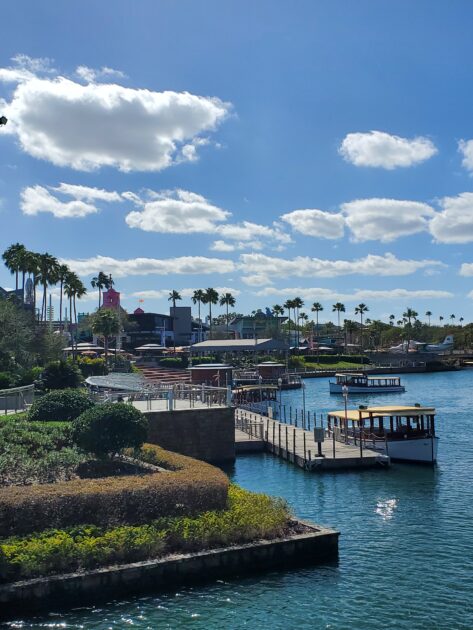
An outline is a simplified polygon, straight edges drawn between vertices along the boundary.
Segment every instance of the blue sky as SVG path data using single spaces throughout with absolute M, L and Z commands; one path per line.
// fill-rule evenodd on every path
M 0 131 L 0 249 L 20 240 L 31 250 L 48 251 L 69 263 L 87 282 L 101 269 L 112 273 L 130 311 L 144 298 L 144 310 L 164 311 L 169 289 L 182 290 L 185 305 L 193 289 L 214 287 L 231 290 L 237 297 L 237 310 L 245 312 L 301 295 L 309 310 L 311 302 L 322 301 L 325 317 L 335 319 L 330 306 L 337 301 L 345 302 L 348 318 L 359 301 L 368 304 L 371 318 L 401 314 L 409 305 L 423 315 L 428 310 L 447 319 L 452 312 L 471 321 L 473 270 L 473 212 L 472 37 L 473 5 L 468 1 L 315 1 L 118 1 L 67 3 L 17 0 L 2 7 L 0 77 L 1 110 L 10 120 Z M 0 285 L 13 286 L 7 270 L 0 269 Z M 96 301 L 92 291 L 82 310 L 92 309 Z

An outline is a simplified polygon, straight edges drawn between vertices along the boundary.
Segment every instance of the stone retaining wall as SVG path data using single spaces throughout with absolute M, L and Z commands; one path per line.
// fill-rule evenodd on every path
M 311 528 L 309 532 L 274 541 L 260 541 L 250 544 L 178 556 L 95 570 L 80 574 L 70 574 L 36 579 L 0 586 L 0 618 L 5 619 L 17 618 L 40 611 L 54 611 L 104 601 L 172 588 L 186 584 L 242 575 L 279 568 L 290 568 L 336 561 L 338 557 L 338 532 L 308 523 L 303 523 Z
M 226 407 L 216 407 L 204 409 L 191 409 L 167 411 L 157 411 L 145 412 L 149 425 L 147 441 L 159 445 L 165 449 L 185 455 L 211 463 L 233 462 L 235 458 L 235 432 L 234 409 Z

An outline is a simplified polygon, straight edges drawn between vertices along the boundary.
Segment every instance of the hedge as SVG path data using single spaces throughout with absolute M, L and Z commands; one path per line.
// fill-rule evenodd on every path
M 73 389 L 65 389 L 50 392 L 35 401 L 29 410 L 28 417 L 29 421 L 68 421 L 73 420 L 81 414 L 95 405 L 89 398 L 88 395 L 84 392 Z
M 110 526 L 142 524 L 164 516 L 191 515 L 208 510 L 223 509 L 226 504 L 229 480 L 222 471 L 208 464 L 191 458 L 166 451 L 157 446 L 148 444 L 143 447 L 143 459 L 153 457 L 172 472 L 158 472 L 149 474 L 95 479 L 76 479 L 69 481 L 43 485 L 0 488 L 0 537 L 25 534 L 52 528 L 61 528 L 87 524 Z
M 369 364 L 370 362 L 369 357 L 362 355 L 342 355 L 338 354 L 328 355 L 322 355 L 316 356 L 318 355 L 302 355 L 301 357 L 305 362 L 327 364 L 342 362 L 347 362 L 363 364 Z
M 167 357 L 159 360 L 159 365 L 163 367 L 182 369 L 186 369 L 188 365 L 188 361 L 187 357 Z

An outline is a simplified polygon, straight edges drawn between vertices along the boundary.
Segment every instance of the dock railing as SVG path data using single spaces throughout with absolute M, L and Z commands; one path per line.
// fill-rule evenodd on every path
M 7 414 L 25 411 L 32 405 L 34 398 L 34 384 L 25 386 L 0 390 L 0 413 Z
M 247 433 L 250 437 L 261 440 L 264 440 L 264 422 L 261 417 L 248 411 L 238 408 L 235 412 L 235 428 Z
M 134 405 L 140 408 L 144 406 L 146 411 L 159 410 L 167 410 L 171 411 L 175 409 L 231 406 L 231 392 L 228 388 L 203 385 L 193 385 L 185 383 L 159 383 L 149 385 L 138 391 L 103 390 L 98 392 L 91 392 L 92 398 L 98 402 L 125 402 L 130 404 L 137 403 L 146 403 Z

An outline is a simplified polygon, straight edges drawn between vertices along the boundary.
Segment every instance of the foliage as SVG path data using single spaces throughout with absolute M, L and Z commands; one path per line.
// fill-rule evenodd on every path
M 106 364 L 104 360 L 100 358 L 94 358 L 83 356 L 79 356 L 77 359 L 77 365 L 79 368 L 83 377 L 86 378 L 90 376 L 95 376 L 104 375 L 108 374 L 108 370 Z
M 163 367 L 176 368 L 185 369 L 188 365 L 188 361 L 187 357 L 166 357 L 159 360 L 159 365 Z
M 5 420 L 0 425 L 0 486 L 39 483 L 51 483 L 59 479 L 64 480 L 71 478 L 77 465 L 85 459 L 73 445 L 71 438 L 70 431 L 67 426 L 50 426 L 24 421 L 18 413 L 13 420 Z
M 193 359 L 193 365 L 195 366 L 199 365 L 216 363 L 216 360 L 215 356 L 200 356 Z
M 2 369 L 9 368 L 8 364 L 12 361 L 17 365 L 26 366 L 32 363 L 33 352 L 32 344 L 34 339 L 32 326 L 33 320 L 31 313 L 27 312 L 11 300 L 0 298 L 0 355 L 2 358 Z
M 83 380 L 82 374 L 77 366 L 73 362 L 61 360 L 48 363 L 42 373 L 40 381 L 43 388 L 47 390 L 64 389 L 79 387 Z
M 63 350 L 66 345 L 66 338 L 62 335 L 57 334 L 53 332 L 47 327 L 38 327 L 35 332 L 35 337 L 34 344 L 36 355 L 36 361 L 43 365 L 47 364 L 54 361 L 59 361 L 63 355 Z
M 194 515 L 207 510 L 223 509 L 226 505 L 228 489 L 228 479 L 222 471 L 203 462 L 165 451 L 159 447 L 148 444 L 137 454 L 146 458 L 154 451 L 154 457 L 171 472 L 95 479 L 78 479 L 50 484 L 0 488 L 0 537 L 26 534 L 51 528 L 62 528 L 88 524 L 104 526 L 133 525 L 143 524 L 164 516 Z
M 99 457 L 103 457 L 109 454 L 115 454 L 125 448 L 140 448 L 146 439 L 148 423 L 146 417 L 137 409 L 131 405 L 123 403 L 106 403 L 87 410 L 74 420 L 72 428 L 74 440 L 80 448 L 88 452 L 92 452 Z
M 23 538 L 9 538 L 0 543 L 0 581 L 12 581 L 37 576 L 70 571 L 158 557 L 166 554 L 206 549 L 253 541 L 259 539 L 279 537 L 284 534 L 290 515 L 287 505 L 281 500 L 261 494 L 255 494 L 233 485 L 229 488 L 227 508 L 220 511 L 208 511 L 196 516 L 188 516 L 160 519 L 149 524 L 138 526 L 122 526 L 107 530 L 91 525 L 63 530 L 51 530 Z
M 14 386 L 15 380 L 15 376 L 10 372 L 0 372 L 0 389 L 6 389 Z
M 370 359 L 364 355 L 324 355 L 322 354 L 318 356 L 316 355 L 305 355 L 303 358 L 306 363 L 315 363 L 317 362 L 323 364 L 333 364 L 341 362 L 349 362 L 355 364 L 370 364 Z
M 118 314 L 114 310 L 107 308 L 102 308 L 88 317 L 88 324 L 94 334 L 104 339 L 105 357 L 108 358 L 108 349 L 110 337 L 118 335 L 121 331 L 123 327 Z
M 50 392 L 37 399 L 30 408 L 28 416 L 30 421 L 71 421 L 87 410 L 93 407 L 94 403 L 90 400 L 86 392 L 72 389 L 64 389 Z
M 298 356 L 291 356 L 289 359 L 288 363 L 289 367 L 294 368 L 305 368 L 306 364 L 303 358 Z

